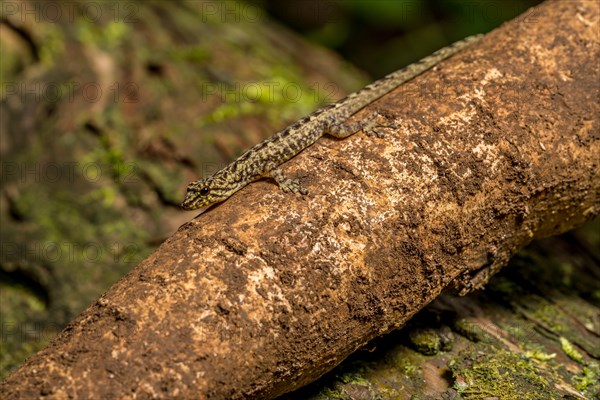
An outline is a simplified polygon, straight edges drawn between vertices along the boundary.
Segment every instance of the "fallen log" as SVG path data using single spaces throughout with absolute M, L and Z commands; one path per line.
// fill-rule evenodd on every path
M 254 183 L 184 226 L 68 326 L 47 348 L 36 354 L 1 384 L 2 398 L 56 397 L 125 398 L 271 398 L 314 380 L 372 338 L 400 326 L 448 287 L 457 287 L 464 293 L 480 287 L 518 250 L 535 239 L 564 232 L 598 215 L 600 208 L 600 138 L 598 4 L 589 1 L 549 2 L 540 5 L 361 111 L 350 123 L 377 111 L 386 117 L 386 137 L 378 140 L 359 133 L 345 140 L 323 139 L 284 166 L 285 174 L 298 177 L 309 192 L 307 196 L 285 194 L 267 180 Z

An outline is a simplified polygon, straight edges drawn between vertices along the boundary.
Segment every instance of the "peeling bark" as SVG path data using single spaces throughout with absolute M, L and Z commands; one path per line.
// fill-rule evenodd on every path
M 374 111 L 386 116 L 382 123 L 391 123 L 384 139 L 371 138 L 359 133 L 345 140 L 324 139 L 286 164 L 283 171 L 298 178 L 309 191 L 307 196 L 285 194 L 268 181 L 256 182 L 183 226 L 157 250 L 76 319 L 61 335 L 2 383 L 2 395 L 7 398 L 38 396 L 112 398 L 134 397 L 220 398 L 271 397 L 290 391 L 319 377 L 372 338 L 400 326 L 448 287 L 458 287 L 463 294 L 480 287 L 518 250 L 536 238 L 562 233 L 598 215 L 600 208 L 600 139 L 598 3 L 589 1 L 547 2 L 484 37 L 480 42 L 381 99 L 354 117 L 359 119 Z

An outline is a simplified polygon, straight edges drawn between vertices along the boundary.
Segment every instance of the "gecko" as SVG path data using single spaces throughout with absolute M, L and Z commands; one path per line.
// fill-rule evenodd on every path
M 223 201 L 250 183 L 262 178 L 272 178 L 284 192 L 307 194 L 307 190 L 300 185 L 298 181 L 285 177 L 278 167 L 310 146 L 326 134 L 341 139 L 345 138 L 365 128 L 365 123 L 347 124 L 343 123 L 361 109 L 408 81 L 430 69 L 480 38 L 482 35 L 473 35 L 439 50 L 415 63 L 388 75 L 332 104 L 319 109 L 252 147 L 224 168 L 207 178 L 192 182 L 188 185 L 186 195 L 181 207 L 185 210 L 194 210 Z

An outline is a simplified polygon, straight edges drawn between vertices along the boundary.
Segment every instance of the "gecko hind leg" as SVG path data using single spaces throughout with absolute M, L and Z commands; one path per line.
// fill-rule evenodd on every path
M 270 177 L 275 180 L 278 185 L 283 192 L 300 193 L 305 195 L 309 192 L 304 188 L 299 183 L 298 179 L 292 179 L 285 177 L 280 169 L 275 169 L 265 176 Z
M 383 138 L 386 135 L 382 128 L 397 128 L 396 124 L 393 121 L 393 119 L 376 111 L 365 118 L 363 120 L 351 123 L 339 123 L 331 125 L 328 129 L 326 133 L 337 138 L 342 139 L 347 137 L 361 130 L 368 136 L 375 136 L 379 138 Z M 383 117 L 386 121 L 384 124 L 376 122 L 377 117 Z
M 365 124 L 362 128 L 366 135 L 370 137 L 375 136 L 379 138 L 385 137 L 385 131 L 388 129 L 398 129 L 398 126 L 393 116 L 382 113 L 375 111 L 366 119 Z M 376 120 L 384 120 L 380 122 Z

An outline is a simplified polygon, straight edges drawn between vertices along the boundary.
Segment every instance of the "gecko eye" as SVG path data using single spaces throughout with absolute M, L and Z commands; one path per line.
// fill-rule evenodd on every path
M 210 188 L 208 187 L 203 187 L 202 189 L 201 187 L 199 194 L 200 192 L 200 195 L 204 196 L 208 194 L 210 192 Z

